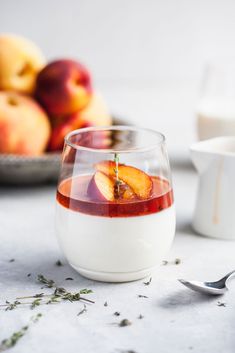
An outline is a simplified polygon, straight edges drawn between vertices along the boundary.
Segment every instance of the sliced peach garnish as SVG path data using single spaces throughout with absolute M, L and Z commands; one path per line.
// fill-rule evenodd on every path
M 118 178 L 129 186 L 132 190 L 136 196 L 142 199 L 146 199 L 150 197 L 153 186 L 153 182 L 150 176 L 141 170 L 134 167 L 122 164 L 118 164 Z M 112 161 L 101 161 L 95 165 L 97 170 L 104 173 L 109 176 L 116 177 L 116 172 L 115 174 L 116 167 L 116 163 Z
M 94 200 L 103 201 L 114 201 L 115 198 L 114 195 L 115 179 L 111 178 L 102 172 L 98 171 L 97 171 L 92 178 L 88 186 L 88 188 L 87 192 L 90 198 Z
M 126 200 L 134 199 L 136 196 L 130 186 L 122 182 L 118 184 L 116 180 L 113 176 L 108 176 L 104 173 L 100 171 L 97 171 L 92 178 L 88 186 L 87 192 L 90 198 L 94 200 L 103 201 Z
M 136 195 L 130 187 L 126 184 L 125 183 L 126 188 L 122 195 L 122 197 L 124 200 L 128 200 L 136 198 Z
M 136 195 L 133 191 L 130 186 L 126 184 L 122 181 L 120 179 L 117 183 L 117 179 L 113 177 L 110 178 L 113 178 L 115 181 L 115 189 L 114 193 L 115 199 L 124 200 L 129 200 L 137 198 Z

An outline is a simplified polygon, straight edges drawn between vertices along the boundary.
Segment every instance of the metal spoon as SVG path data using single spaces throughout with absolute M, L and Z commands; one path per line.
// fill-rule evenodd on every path
M 225 294 L 228 290 L 227 286 L 226 285 L 228 280 L 235 276 L 235 270 L 234 270 L 230 272 L 225 276 L 219 280 L 214 282 L 207 282 L 193 281 L 189 281 L 182 279 L 178 279 L 178 281 L 187 287 L 193 290 L 204 294 L 211 295 L 220 295 Z

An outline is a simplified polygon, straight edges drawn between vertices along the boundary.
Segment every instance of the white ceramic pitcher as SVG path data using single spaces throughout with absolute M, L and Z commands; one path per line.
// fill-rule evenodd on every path
M 199 233 L 206 236 L 224 239 L 235 239 L 235 136 L 233 137 L 219 137 L 196 143 L 191 146 L 191 154 L 192 160 L 199 174 L 198 193 L 193 222 L 193 228 Z

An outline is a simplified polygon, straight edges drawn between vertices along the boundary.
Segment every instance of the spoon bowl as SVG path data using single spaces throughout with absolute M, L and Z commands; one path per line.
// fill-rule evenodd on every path
M 191 281 L 186 280 L 182 279 L 178 279 L 178 281 L 188 288 L 195 291 L 208 295 L 222 295 L 226 293 L 228 291 L 227 284 L 230 279 L 235 276 L 235 270 L 233 270 L 219 280 L 213 282 Z

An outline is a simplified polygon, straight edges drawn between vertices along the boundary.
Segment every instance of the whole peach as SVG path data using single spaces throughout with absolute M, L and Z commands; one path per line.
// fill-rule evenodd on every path
M 80 118 L 88 123 L 92 126 L 108 126 L 112 124 L 112 118 L 110 113 L 106 102 L 102 95 L 99 93 L 94 92 L 89 103 L 86 108 L 79 112 Z
M 49 149 L 52 151 L 60 150 L 63 148 L 64 140 L 65 135 L 71 131 L 77 129 L 93 126 L 108 126 L 112 124 L 112 119 L 110 114 L 106 103 L 101 94 L 97 93 L 93 93 L 90 102 L 85 109 L 63 117 L 56 120 L 61 122 L 56 124 L 55 119 L 53 121 L 55 125 L 52 130 L 52 132 L 49 144 Z M 105 148 L 107 141 L 107 139 L 104 133 L 96 133 L 94 141 L 97 148 Z
M 58 151 L 63 149 L 64 142 L 64 138 L 70 131 L 90 126 L 89 124 L 81 119 L 78 113 L 74 113 L 62 119 L 62 122 L 58 123 L 58 125 L 52 128 L 52 132 L 48 147 L 49 151 Z
M 33 93 L 35 86 L 35 82 L 38 72 L 42 69 L 45 64 L 45 60 L 40 50 L 34 43 L 27 39 L 23 37 L 9 34 L 2 34 L 0 37 L 0 90 L 12 90 L 24 93 L 31 94 Z
M 14 92 L 0 92 L 0 153 L 26 155 L 30 155 L 34 156 L 39 155 L 46 149 L 50 134 L 50 129 L 51 131 L 49 120 L 46 114 L 36 101 L 29 97 Z
M 87 106 L 90 100 L 92 92 L 90 75 L 87 69 L 80 63 L 75 60 L 64 59 L 50 62 L 38 75 L 36 87 L 36 96 L 39 101 L 44 107 L 50 115 L 58 116 L 70 114 Z

